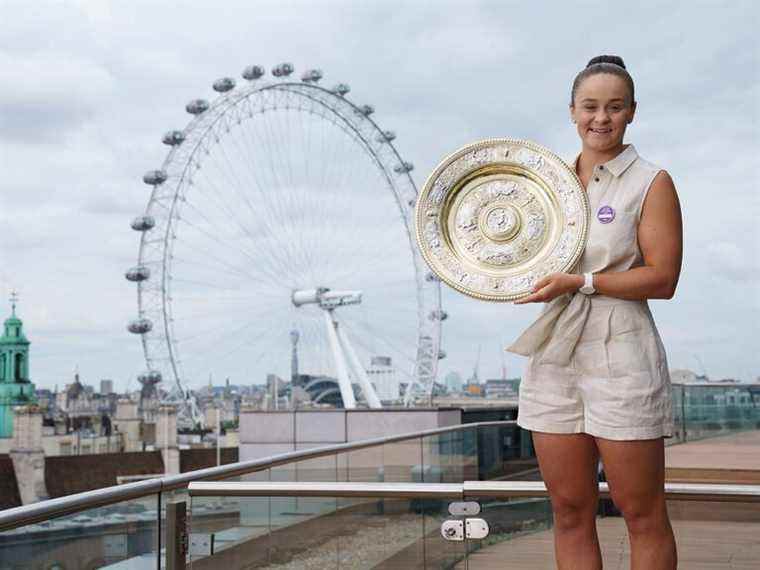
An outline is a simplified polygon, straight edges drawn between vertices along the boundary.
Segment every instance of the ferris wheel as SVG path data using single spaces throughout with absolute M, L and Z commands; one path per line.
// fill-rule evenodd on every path
M 330 89 L 321 85 L 322 72 L 311 69 L 295 80 L 291 63 L 274 66 L 269 77 L 261 66 L 246 67 L 242 86 L 229 76 L 214 82 L 215 100 L 195 99 L 185 106 L 192 118 L 184 129 L 166 132 L 162 141 L 170 148 L 161 168 L 147 172 L 142 180 L 152 188 L 145 212 L 132 221 L 132 228 L 141 234 L 137 265 L 128 270 L 125 278 L 137 284 L 138 316 L 127 327 L 141 338 L 147 369 L 138 379 L 144 384 L 171 381 L 175 398 L 188 402 L 189 387 L 203 385 L 211 376 L 240 384 L 263 383 L 268 376 L 289 380 L 300 374 L 317 379 L 335 378 L 345 407 L 364 402 L 373 408 L 381 404 L 366 372 L 378 357 L 406 385 L 405 404 L 432 394 L 440 351 L 441 321 L 447 317 L 441 307 L 440 284 L 421 258 L 413 238 L 413 211 L 417 193 L 409 162 L 403 160 L 393 143 L 396 134 L 377 125 L 370 105 L 356 105 L 346 97 L 350 88 L 341 82 Z M 185 415 L 197 421 L 197 412 L 188 404 Z

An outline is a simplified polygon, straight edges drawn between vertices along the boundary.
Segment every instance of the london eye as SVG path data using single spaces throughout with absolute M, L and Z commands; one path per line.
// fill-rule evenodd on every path
M 137 315 L 127 329 L 141 338 L 147 368 L 140 381 L 171 382 L 175 396 L 187 396 L 188 387 L 198 387 L 211 376 L 242 384 L 261 383 L 269 375 L 290 380 L 297 350 L 298 372 L 337 379 L 344 406 L 379 406 L 365 373 L 373 357 L 383 357 L 406 386 L 405 404 L 430 397 L 441 352 L 440 346 L 441 321 L 447 317 L 441 306 L 439 281 L 429 271 L 413 242 L 413 213 L 417 190 L 411 175 L 413 164 L 403 159 L 393 142 L 396 134 L 376 123 L 373 106 L 351 102 L 347 84 L 323 85 L 321 70 L 310 69 L 295 79 L 293 65 L 284 62 L 267 73 L 262 66 L 249 66 L 242 72 L 242 83 L 228 76 L 213 82 L 214 100 L 194 99 L 185 106 L 192 118 L 184 128 L 165 132 L 162 142 L 170 148 L 162 164 L 142 177 L 151 190 L 145 211 L 130 224 L 141 235 L 137 263 L 125 276 L 137 285 Z

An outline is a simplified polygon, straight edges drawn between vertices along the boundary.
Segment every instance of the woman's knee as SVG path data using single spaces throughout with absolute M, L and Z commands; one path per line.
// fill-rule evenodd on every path
M 663 497 L 647 497 L 643 498 L 635 497 L 613 497 L 614 502 L 620 511 L 626 523 L 627 528 L 631 534 L 646 534 L 656 532 L 661 532 L 663 528 L 667 526 L 668 520 L 666 505 Z
M 551 496 L 551 502 L 554 519 L 555 527 L 561 530 L 570 530 L 585 527 L 589 525 L 593 525 L 596 517 L 598 501 L 595 496 L 589 497 L 575 497 L 554 492 Z

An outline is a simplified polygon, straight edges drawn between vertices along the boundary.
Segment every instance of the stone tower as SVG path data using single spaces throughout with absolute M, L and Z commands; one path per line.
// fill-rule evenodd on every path
M 35 387 L 31 382 L 29 376 L 29 342 L 23 331 L 23 322 L 16 315 L 17 295 L 14 291 L 11 296 L 12 315 L 4 321 L 4 329 L 3 334 L 0 338 L 0 437 L 13 437 L 13 408 L 19 405 L 36 404 Z

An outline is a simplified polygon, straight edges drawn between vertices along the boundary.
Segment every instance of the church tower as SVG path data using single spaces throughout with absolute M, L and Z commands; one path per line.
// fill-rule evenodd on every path
M 24 334 L 22 321 L 16 315 L 17 294 L 13 292 L 11 296 L 12 315 L 5 320 L 3 334 L 0 338 L 0 437 L 13 437 L 13 408 L 16 406 L 36 403 L 35 386 L 31 382 L 29 376 L 29 347 L 30 343 Z

